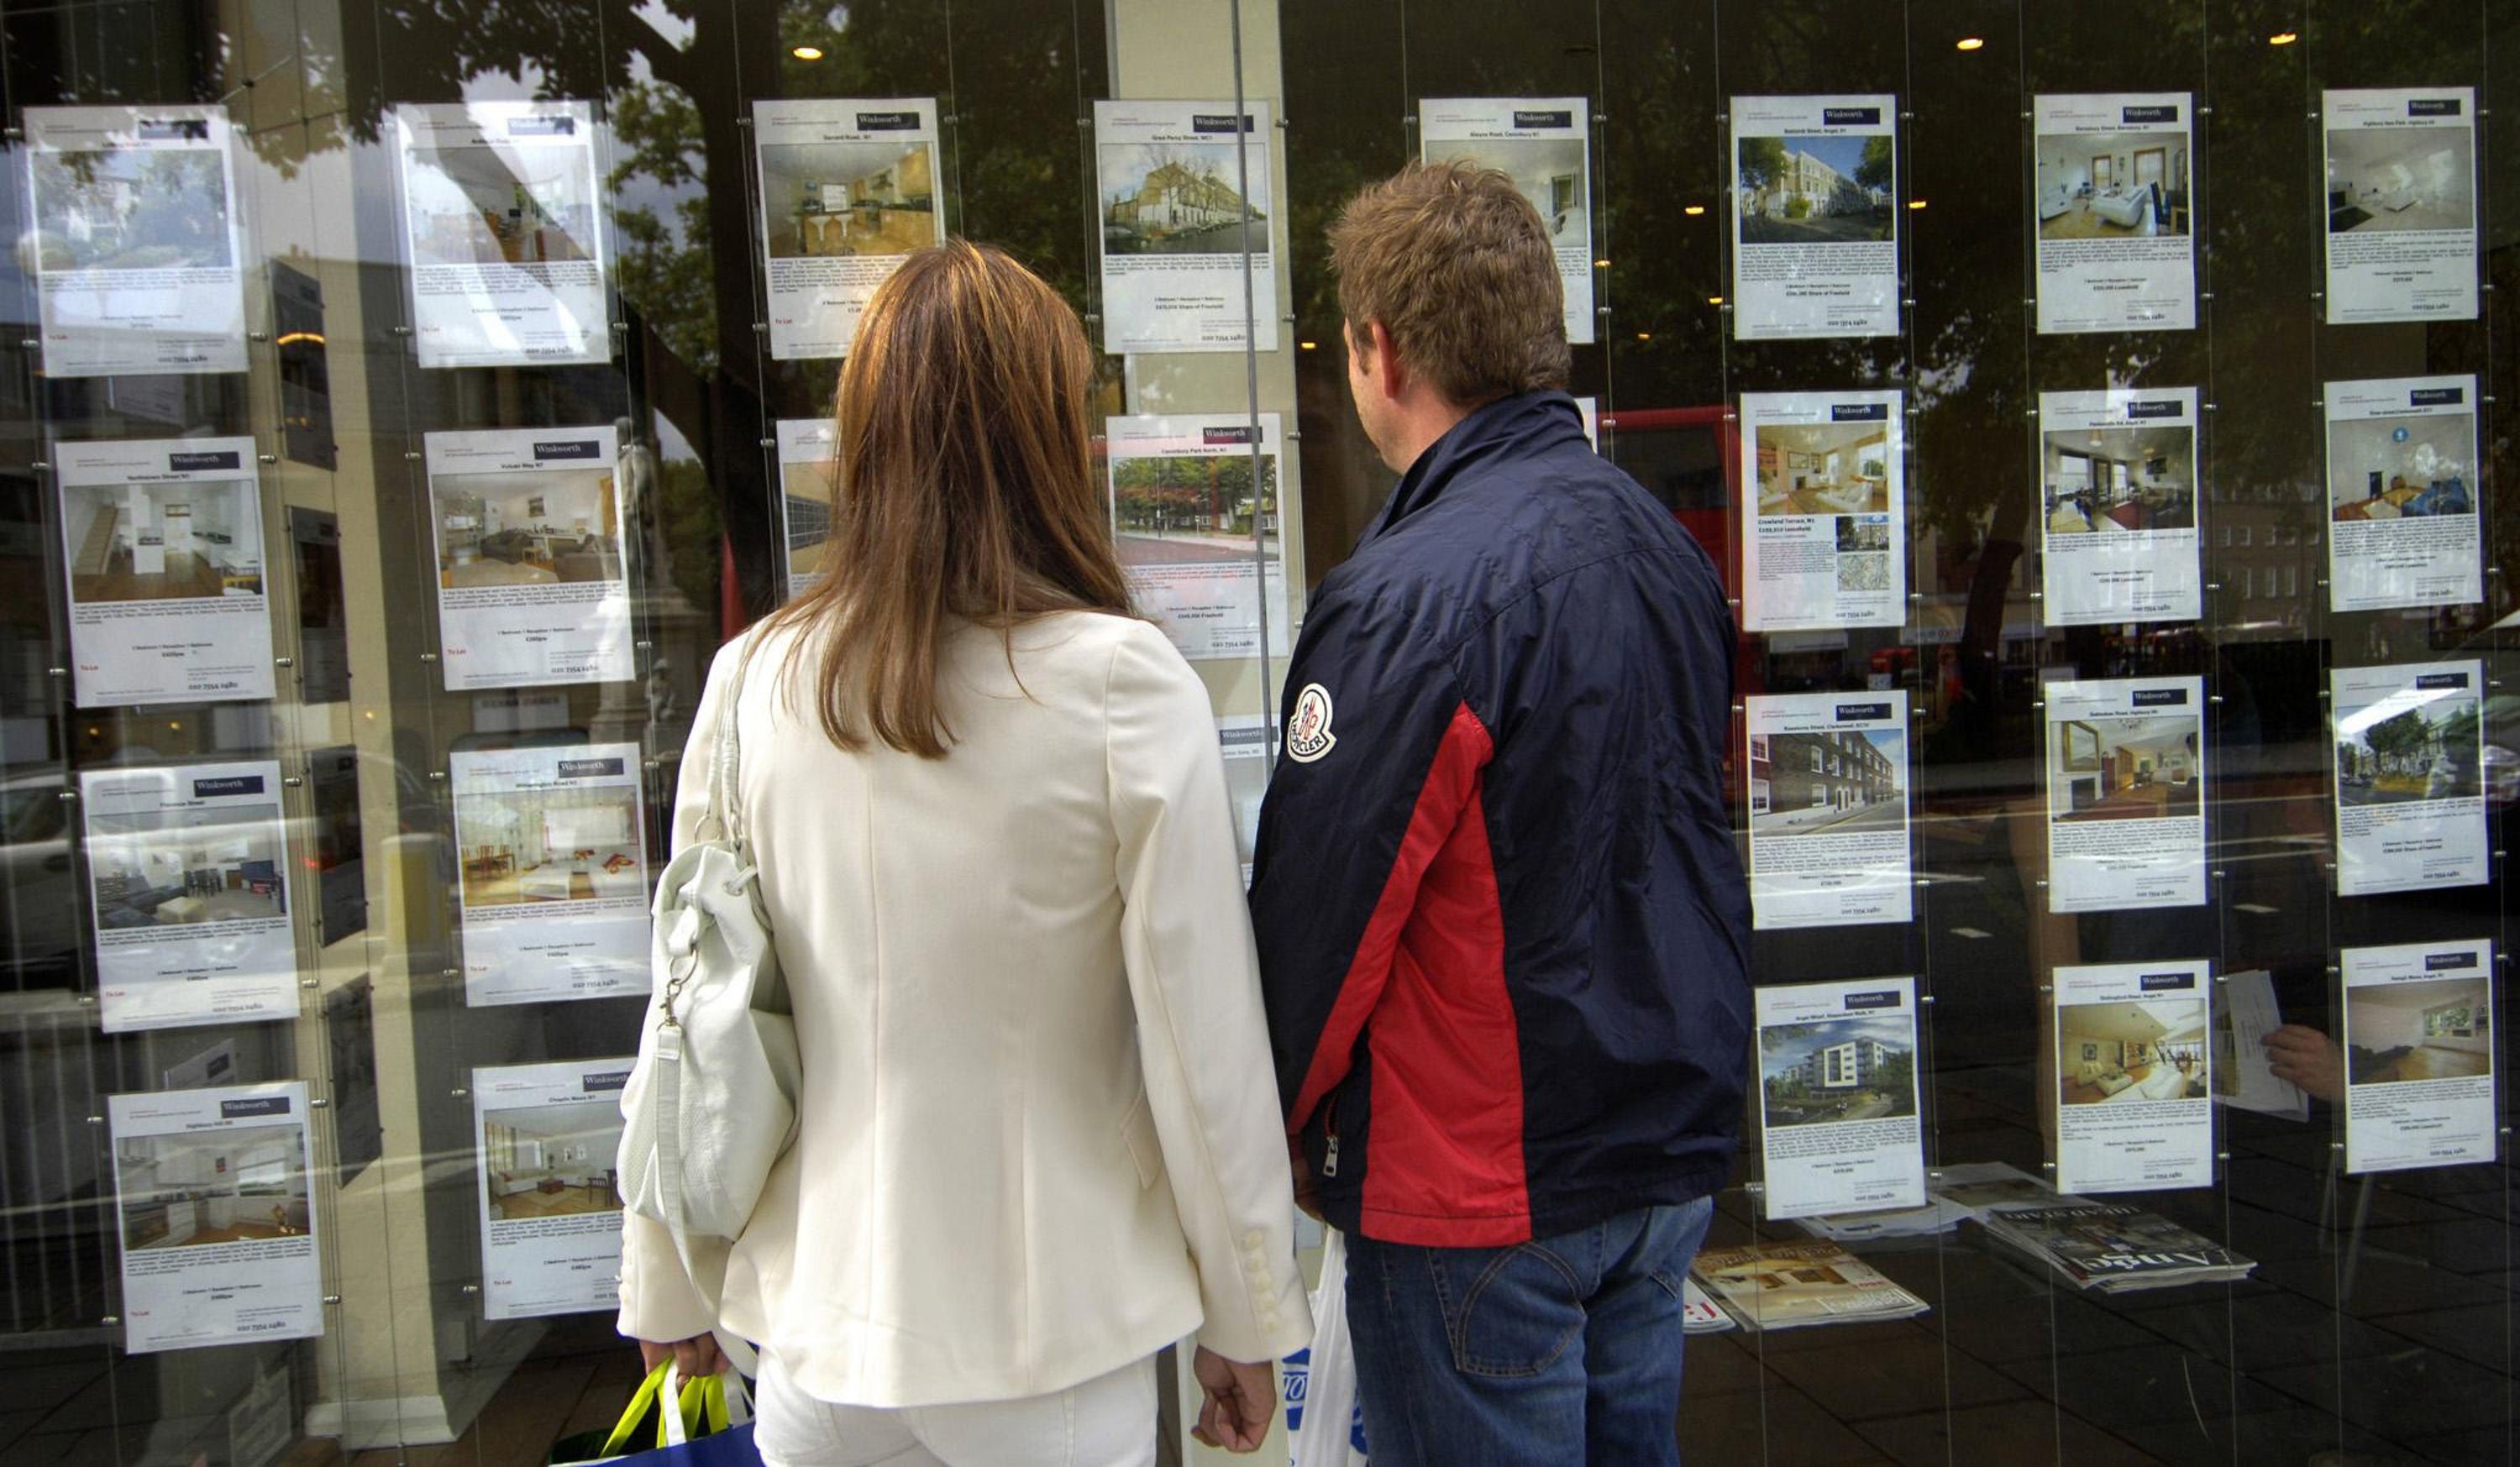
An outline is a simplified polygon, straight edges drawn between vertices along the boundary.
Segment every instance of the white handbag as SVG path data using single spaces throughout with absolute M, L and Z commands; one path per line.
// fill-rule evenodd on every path
M 723 1259 L 723 1243 L 740 1237 L 762 1193 L 767 1175 L 796 1134 L 800 1066 L 795 1030 L 741 812 L 739 715 L 745 658 L 739 657 L 718 720 L 705 805 L 692 840 L 673 857 L 660 877 L 652 909 L 652 964 L 654 987 L 637 1058 L 621 1096 L 625 1127 L 617 1159 L 624 1207 L 664 1225 L 688 1266 L 699 1251 Z M 695 1268 L 695 1282 L 714 1299 L 713 1283 Z

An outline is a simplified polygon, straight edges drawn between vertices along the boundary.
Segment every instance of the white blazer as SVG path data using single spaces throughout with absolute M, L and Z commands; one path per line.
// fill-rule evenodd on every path
M 799 1387 L 822 1400 L 888 1407 L 1030 1397 L 1089 1380 L 1190 1335 L 1231 1359 L 1271 1360 L 1309 1343 L 1311 1318 L 1293 1260 L 1289 1169 L 1214 719 L 1201 681 L 1151 624 L 1075 612 L 1017 628 L 1012 660 L 997 632 L 965 626 L 945 645 L 938 683 L 955 742 L 945 760 L 834 746 L 817 722 L 811 645 L 790 681 L 778 676 L 795 632 L 765 639 L 741 693 L 741 800 L 795 1013 L 803 1069 L 799 1134 L 726 1264 L 721 1311 L 711 1311 L 659 1224 L 625 1215 L 619 1326 L 627 1336 L 664 1342 L 718 1328 L 777 1352 Z M 683 759 L 674 834 L 677 850 L 693 836 L 731 670 L 755 632 L 718 652 Z

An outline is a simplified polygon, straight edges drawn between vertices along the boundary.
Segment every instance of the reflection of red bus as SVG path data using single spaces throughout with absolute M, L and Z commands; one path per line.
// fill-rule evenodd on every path
M 1722 406 L 1627 410 L 1599 415 L 1598 425 L 1603 452 L 1672 511 L 1721 569 L 1728 596 L 1737 603 L 1740 593 L 1733 493 L 1739 474 L 1738 420 Z

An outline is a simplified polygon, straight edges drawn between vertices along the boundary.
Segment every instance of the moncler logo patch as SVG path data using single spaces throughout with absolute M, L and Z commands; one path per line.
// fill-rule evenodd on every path
M 1330 695 L 1323 685 L 1309 684 L 1299 693 L 1287 730 L 1284 746 L 1287 756 L 1298 763 L 1311 763 L 1327 755 L 1337 741 L 1331 732 L 1333 707 Z

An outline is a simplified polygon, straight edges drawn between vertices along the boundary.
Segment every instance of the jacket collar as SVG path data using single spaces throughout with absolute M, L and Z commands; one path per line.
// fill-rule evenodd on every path
M 1359 546 L 1372 543 L 1440 497 L 1447 487 L 1474 467 L 1506 456 L 1529 457 L 1566 440 L 1582 440 L 1581 417 L 1573 399 L 1561 391 L 1542 390 L 1505 397 L 1477 408 L 1422 452 L 1401 478 L 1384 509 Z

